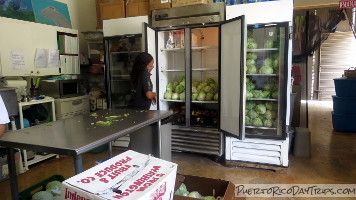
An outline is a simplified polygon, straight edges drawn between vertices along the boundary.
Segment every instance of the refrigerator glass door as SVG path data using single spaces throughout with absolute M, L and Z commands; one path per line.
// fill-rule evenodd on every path
M 142 37 L 141 33 L 136 35 L 120 36 L 119 37 L 107 38 L 105 42 L 106 46 L 107 64 L 107 70 L 106 72 L 108 88 L 109 106 L 111 108 L 118 108 L 123 107 L 127 105 L 130 99 L 130 92 L 131 86 L 130 79 L 130 75 L 132 68 L 133 63 L 136 57 L 142 50 Z
M 178 29 L 176 30 L 158 31 L 157 34 L 157 63 L 159 82 L 159 94 L 158 98 L 160 110 L 170 110 L 174 113 L 173 118 L 173 125 L 180 125 L 184 126 L 186 123 L 185 89 L 186 83 L 186 51 L 184 41 L 185 29 Z
M 270 23 L 268 24 L 259 24 L 248 26 L 246 66 L 246 115 L 245 122 L 246 128 L 245 132 L 247 137 L 262 137 L 281 138 L 285 137 L 287 89 L 288 65 L 287 50 L 288 52 L 288 23 Z
M 214 27 L 202 28 L 196 28 L 191 30 L 191 64 L 192 62 L 191 71 L 191 93 L 188 95 L 191 95 L 190 118 L 190 125 L 195 126 L 213 128 L 218 128 L 218 116 L 219 106 L 218 102 L 219 96 L 218 84 L 219 80 L 218 66 L 219 62 L 219 51 L 218 47 L 219 41 L 219 26 Z
M 244 88 L 245 76 L 244 65 L 246 25 L 244 15 L 221 24 L 220 31 L 220 78 L 219 82 L 220 100 L 220 129 L 224 132 L 231 134 L 240 139 L 244 139 L 244 121 L 245 111 L 244 106 L 245 86 Z
M 157 76 L 157 62 L 156 49 L 157 51 L 156 42 L 156 31 L 152 28 L 146 23 L 144 23 L 145 31 L 145 43 L 146 41 L 145 47 L 145 51 L 151 55 L 153 55 L 152 56 L 154 60 L 154 64 L 155 68 L 151 71 L 151 77 L 150 77 L 153 84 L 153 92 L 157 92 L 158 85 L 159 83 L 156 78 Z M 157 101 L 156 104 L 152 104 L 150 108 L 150 110 L 157 110 Z

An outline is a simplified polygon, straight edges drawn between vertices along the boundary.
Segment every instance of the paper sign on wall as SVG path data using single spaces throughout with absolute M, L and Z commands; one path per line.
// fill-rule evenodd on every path
M 13 50 L 15 51 L 11 51 L 11 64 L 13 69 L 16 70 L 25 70 L 26 68 L 25 56 L 25 52 L 22 50 Z
M 35 67 L 38 68 L 55 67 L 59 67 L 59 50 L 40 49 L 36 49 L 35 60 Z

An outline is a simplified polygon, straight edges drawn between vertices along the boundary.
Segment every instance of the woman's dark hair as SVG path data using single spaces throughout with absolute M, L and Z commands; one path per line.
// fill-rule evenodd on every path
M 131 73 L 131 81 L 134 87 L 136 87 L 138 83 L 138 81 L 141 76 L 146 70 L 147 65 L 153 60 L 153 58 L 149 53 L 143 52 L 138 54 L 134 62 Z

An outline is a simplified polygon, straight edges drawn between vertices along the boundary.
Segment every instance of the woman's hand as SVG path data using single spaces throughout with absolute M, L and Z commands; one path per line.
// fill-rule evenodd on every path
M 157 103 L 156 97 L 152 99 L 152 105 L 156 105 Z

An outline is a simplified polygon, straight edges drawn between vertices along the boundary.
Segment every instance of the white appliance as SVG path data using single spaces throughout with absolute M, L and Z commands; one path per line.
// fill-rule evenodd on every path
M 242 14 L 246 16 L 248 31 L 258 32 L 258 28 L 267 31 L 270 36 L 274 31 L 266 26 L 278 27 L 273 30 L 284 30 L 286 34 L 284 42 L 285 52 L 284 65 L 278 67 L 282 68 L 284 76 L 282 77 L 287 80 L 281 86 L 286 88 L 281 89 L 284 93 L 279 92 L 283 98 L 277 98 L 277 105 L 279 105 L 278 116 L 282 117 L 280 121 L 282 127 L 276 130 L 272 130 L 275 128 L 263 127 L 256 127 L 253 120 L 246 122 L 250 118 L 246 118 L 245 124 L 250 122 L 249 126 L 246 124 L 245 133 L 245 139 L 239 139 L 227 136 L 225 146 L 225 157 L 227 161 L 239 161 L 251 163 L 274 165 L 288 167 L 289 140 L 288 129 L 290 114 L 290 99 L 290 91 L 291 70 L 292 42 L 290 38 L 292 29 L 293 13 L 293 1 L 287 0 L 280 0 L 278 1 L 273 1 L 227 6 L 226 11 L 227 20 L 231 19 Z M 268 52 L 272 56 L 274 49 L 268 49 L 259 47 L 255 49 L 247 49 L 247 59 L 249 59 L 249 55 L 254 54 L 260 57 L 262 56 L 269 57 L 265 54 L 261 54 Z M 258 81 L 257 76 L 261 77 L 260 73 L 256 75 L 247 73 L 247 80 L 253 80 Z M 255 97 L 246 100 L 246 109 L 248 109 L 248 103 L 262 102 L 260 101 L 253 101 Z M 268 138 L 268 130 L 273 135 Z M 249 116 L 248 110 L 246 110 L 246 116 Z M 283 47 L 280 43 L 277 48 Z M 281 80 L 281 77 L 275 77 L 276 79 Z M 283 25 L 278 26 L 279 22 Z M 249 61 L 245 64 L 249 65 Z M 256 86 L 259 83 L 255 82 Z

